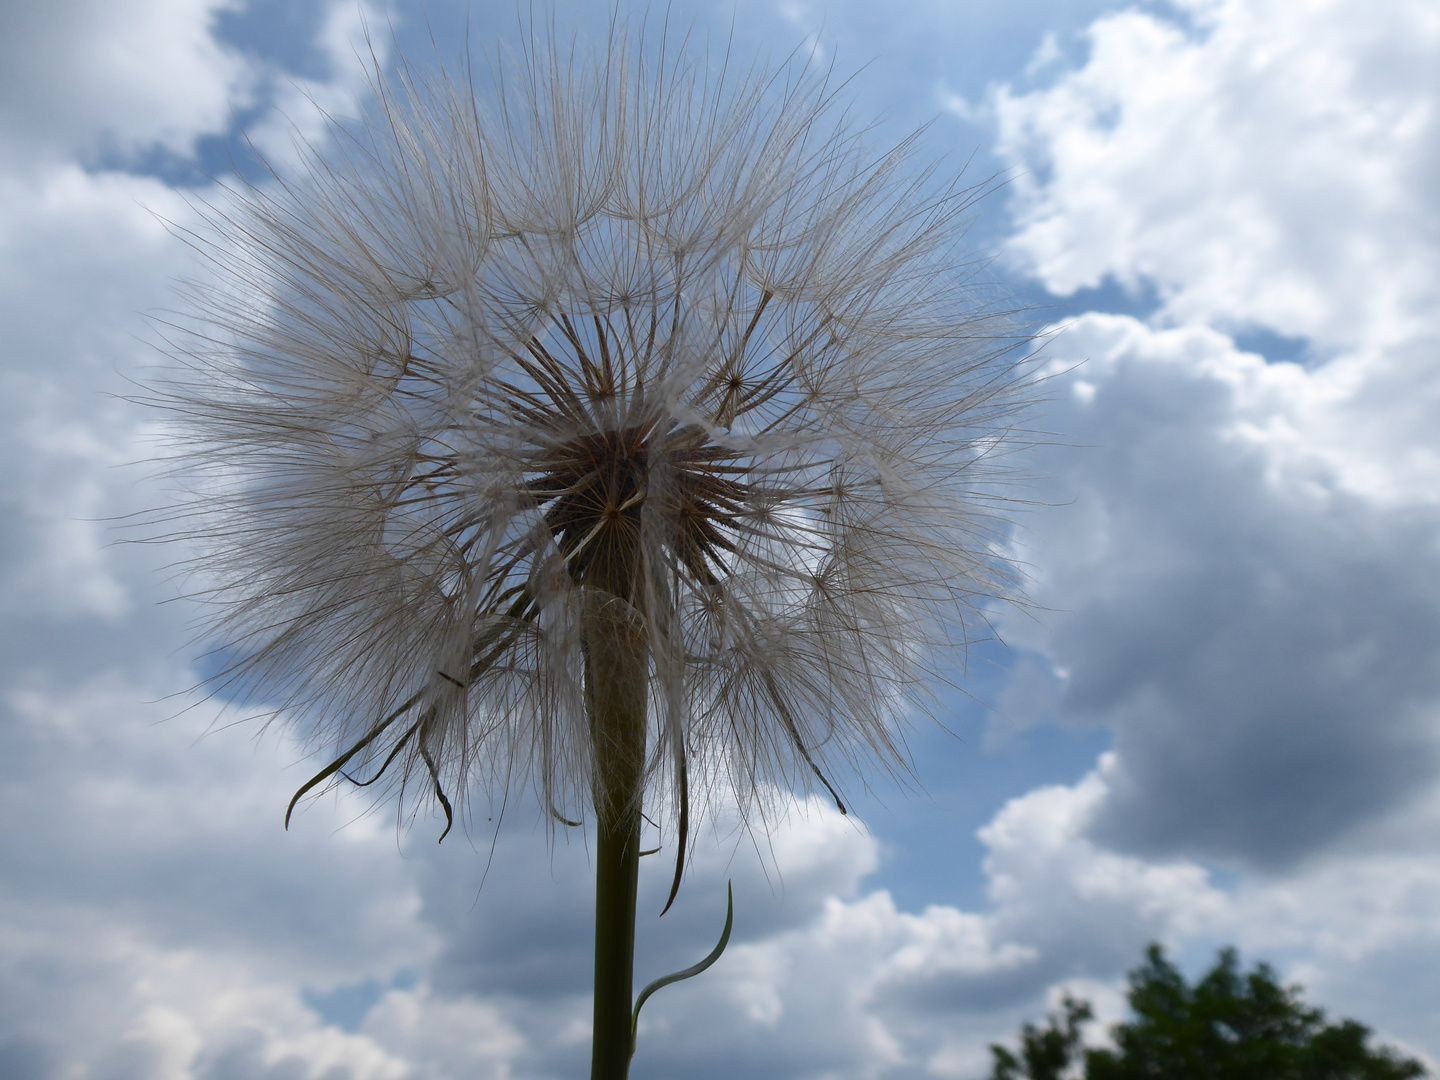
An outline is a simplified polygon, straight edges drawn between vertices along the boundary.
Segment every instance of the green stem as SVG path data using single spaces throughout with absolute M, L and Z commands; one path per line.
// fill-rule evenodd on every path
M 598 831 L 592 1067 L 591 1080 L 626 1080 L 630 1062 L 636 901 L 640 844 L 641 801 L 644 766 L 648 670 L 643 622 L 626 602 L 610 598 L 593 600 L 585 617 L 584 633 L 588 711 L 595 764 L 594 794 Z

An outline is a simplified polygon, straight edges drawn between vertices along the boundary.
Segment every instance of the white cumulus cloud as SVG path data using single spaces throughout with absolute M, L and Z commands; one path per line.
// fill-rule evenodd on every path
M 1397 0 L 1379 5 L 1341 0 L 1183 0 L 1188 26 L 1149 11 L 1128 10 L 1099 18 L 1089 29 L 1090 57 L 1083 67 L 1062 72 L 1049 89 L 1018 95 L 1002 87 L 996 95 L 1000 150 L 1021 168 L 1015 180 L 1017 227 L 1010 248 L 1053 291 L 1065 295 L 1112 277 L 1125 284 L 1153 283 L 1169 320 L 1262 325 L 1284 335 L 1310 338 L 1324 349 L 1381 348 L 1403 342 L 1430 323 L 1440 287 L 1440 209 L 1436 199 L 1440 156 L 1440 11 L 1424 0 Z
M 116 4 L 100 0 L 54 0 L 44 4 L 7 4 L 4 35 L 0 35 L 0 136 L 12 150 L 11 165 L 54 162 L 76 154 L 92 155 L 105 151 L 126 154 L 157 144 L 184 155 L 198 135 L 227 127 L 232 109 L 247 102 L 255 74 L 239 53 L 220 44 L 210 32 L 219 13 L 239 7 L 237 0 L 142 0 Z

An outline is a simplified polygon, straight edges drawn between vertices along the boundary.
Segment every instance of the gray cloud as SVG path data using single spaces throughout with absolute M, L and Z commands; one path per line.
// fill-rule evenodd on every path
M 1112 800 L 1096 824 L 1099 834 L 1142 852 L 1190 854 L 1273 869 L 1314 853 L 1360 822 L 1392 809 L 1436 780 L 1434 710 L 1440 691 L 1440 552 L 1437 514 L 1424 507 L 1387 508 L 1345 489 L 1321 459 L 1286 464 L 1274 448 L 1244 434 L 1246 427 L 1285 422 L 1285 403 L 1245 401 L 1263 391 L 1284 398 L 1289 375 L 1235 353 L 1224 339 L 1201 331 L 1152 334 L 1128 320 L 1082 319 L 1056 348 L 1067 357 L 1093 357 L 1056 385 L 1056 423 L 1082 448 L 1051 455 L 1055 494 L 1073 500 L 1052 510 L 1035 538 L 1043 571 L 1037 599 L 1051 609 L 1043 646 L 1055 667 L 1066 673 L 1052 707 L 1062 714 L 1110 725 L 1119 757 Z

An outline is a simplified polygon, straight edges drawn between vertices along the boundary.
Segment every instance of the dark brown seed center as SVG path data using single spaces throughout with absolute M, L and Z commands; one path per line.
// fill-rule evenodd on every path
M 553 447 L 544 457 L 540 474 L 527 485 L 529 493 L 545 508 L 545 520 L 575 582 L 635 601 L 642 556 L 642 511 L 650 503 L 654 536 L 670 564 L 697 585 L 714 587 L 727 570 L 726 553 L 736 551 L 734 536 L 739 518 L 747 513 L 751 494 L 746 485 L 732 478 L 738 454 L 711 443 L 699 429 L 672 431 L 664 441 L 665 480 L 659 493 L 651 489 L 657 437 L 653 428 L 640 426 L 574 437 Z

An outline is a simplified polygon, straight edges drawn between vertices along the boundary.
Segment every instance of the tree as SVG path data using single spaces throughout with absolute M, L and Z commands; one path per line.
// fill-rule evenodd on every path
M 1114 1048 L 1083 1050 L 1084 1080 L 1407 1080 L 1427 1074 L 1419 1061 L 1402 1057 L 1388 1047 L 1368 1048 L 1369 1029 L 1352 1019 L 1328 1024 L 1322 1010 L 1301 1004 L 1298 987 L 1282 987 L 1270 966 L 1262 963 L 1242 976 L 1235 949 L 1222 949 L 1213 968 L 1192 987 L 1168 960 L 1159 944 L 1148 947 L 1145 963 L 1130 973 L 1128 1000 L 1135 1017 L 1110 1029 Z M 1066 996 L 1063 1017 L 1052 1015 L 1043 1029 L 1027 1023 L 1022 1029 L 1019 1056 L 1000 1046 L 992 1046 L 994 1065 L 990 1080 L 1058 1080 L 1076 1060 L 1081 1042 L 1080 1026 L 1092 1016 L 1089 1004 Z
M 1019 1057 L 1000 1045 L 992 1044 L 991 1049 L 996 1061 L 991 1080 L 1060 1080 L 1081 1042 L 1081 1025 L 1094 1017 L 1091 1006 L 1068 995 L 1063 998 L 1064 1019 L 1051 1014 L 1044 1030 L 1026 1022 L 1022 1029 L 1022 1047 Z

